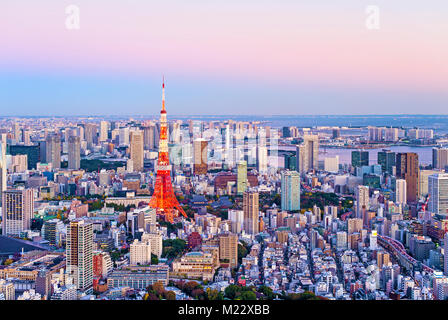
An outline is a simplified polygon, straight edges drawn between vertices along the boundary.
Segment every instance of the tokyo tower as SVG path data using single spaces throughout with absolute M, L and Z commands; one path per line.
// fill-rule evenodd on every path
M 184 217 L 188 217 L 180 205 L 174 193 L 170 176 L 171 166 L 169 162 L 168 141 L 168 130 L 165 105 L 165 85 L 163 79 L 162 90 L 162 108 L 160 114 L 160 126 L 159 149 L 157 165 L 157 174 L 154 192 L 148 206 L 156 209 L 158 215 L 164 216 L 166 221 L 173 223 L 174 221 L 174 216 L 178 216 L 179 211 Z

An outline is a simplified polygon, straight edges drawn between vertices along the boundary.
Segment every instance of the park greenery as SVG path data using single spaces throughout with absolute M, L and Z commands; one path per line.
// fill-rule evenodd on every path
M 166 239 L 168 240 L 163 240 L 163 245 L 162 256 L 163 258 L 172 259 L 176 258 L 182 255 L 182 254 L 186 247 L 186 241 L 181 239 Z

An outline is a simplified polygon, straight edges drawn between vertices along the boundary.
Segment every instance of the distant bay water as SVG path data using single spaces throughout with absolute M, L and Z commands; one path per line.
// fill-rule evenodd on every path
M 274 127 L 292 126 L 303 127 L 331 126 L 348 127 L 358 127 L 377 126 L 413 128 L 413 127 L 434 129 L 437 133 L 441 134 L 448 133 L 448 115 L 268 115 L 264 116 L 254 115 L 191 115 L 187 116 L 181 115 L 171 115 L 172 119 L 186 120 L 190 119 L 194 120 L 213 121 L 224 121 L 230 119 L 237 121 L 258 121 Z
M 399 153 L 413 152 L 418 154 L 419 159 L 419 163 L 423 165 L 428 165 L 432 163 L 432 147 L 419 147 L 397 146 L 393 146 L 385 148 L 366 149 L 369 153 L 369 164 L 377 164 L 377 154 L 384 149 L 390 150 L 394 152 Z M 339 156 L 339 163 L 343 164 L 347 164 L 351 163 L 351 152 L 355 150 L 360 150 L 353 148 L 327 148 L 321 147 L 319 150 L 319 160 L 322 160 L 326 157 L 333 157 L 337 155 Z M 279 150 L 284 151 L 295 151 L 295 146 L 279 146 Z

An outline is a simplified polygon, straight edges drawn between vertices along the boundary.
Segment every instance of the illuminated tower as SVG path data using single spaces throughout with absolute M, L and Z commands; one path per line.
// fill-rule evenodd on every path
M 174 216 L 178 216 L 178 212 L 182 213 L 183 217 L 187 217 L 174 194 L 174 191 L 172 186 L 170 173 L 171 167 L 169 162 L 168 141 L 168 130 L 165 106 L 165 86 L 163 80 L 162 89 L 162 106 L 160 122 L 159 149 L 157 167 L 157 174 L 154 192 L 149 204 L 149 205 L 157 210 L 157 214 L 164 216 L 166 221 L 173 223 L 174 221 Z

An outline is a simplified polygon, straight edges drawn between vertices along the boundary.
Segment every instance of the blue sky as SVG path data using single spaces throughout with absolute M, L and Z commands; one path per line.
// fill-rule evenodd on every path
M 44 115 L 157 115 L 160 108 L 162 74 L 167 78 L 167 109 L 171 115 L 212 114 L 448 114 L 448 1 L 436 0 L 419 1 L 391 0 L 331 0 L 297 1 L 287 0 L 195 1 L 167 0 L 163 2 L 148 0 L 111 1 L 97 0 L 44 0 L 39 2 L 28 0 L 3 0 L 0 6 L 0 30 L 8 30 L 0 34 L 0 114 L 9 116 Z M 79 5 L 81 26 L 77 32 L 65 29 L 65 7 L 70 4 Z M 366 6 L 374 4 L 380 8 L 381 30 L 370 31 L 365 28 Z

